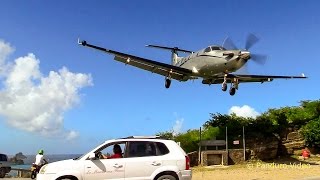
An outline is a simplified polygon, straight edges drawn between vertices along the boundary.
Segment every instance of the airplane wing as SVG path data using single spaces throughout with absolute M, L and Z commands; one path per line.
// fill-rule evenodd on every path
M 260 75 L 250 75 L 232 74 L 227 74 L 227 83 L 229 83 L 231 82 L 233 78 L 237 78 L 239 81 L 239 83 L 248 82 L 260 82 L 260 83 L 273 81 L 275 79 L 284 79 L 303 78 L 308 78 L 303 74 L 300 76 L 286 76 Z M 215 76 L 206 78 L 201 82 L 204 84 L 219 84 L 223 83 L 224 79 L 224 75 L 223 74 Z
M 77 42 L 81 45 L 88 47 L 105 52 L 106 53 L 114 55 L 114 59 L 123 63 L 134 66 L 138 68 L 142 69 L 165 76 L 169 76 L 169 73 L 171 78 L 181 81 L 186 81 L 191 78 L 192 74 L 191 70 L 175 66 L 151 60 L 140 57 L 135 56 L 128 54 L 123 53 L 104 48 L 89 44 L 85 41 Z

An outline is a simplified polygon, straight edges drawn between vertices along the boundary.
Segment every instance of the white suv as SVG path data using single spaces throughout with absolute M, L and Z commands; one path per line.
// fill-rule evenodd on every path
M 123 179 L 150 180 L 191 180 L 192 175 L 190 167 L 190 162 L 189 158 L 181 147 L 176 142 L 169 140 L 159 139 L 155 137 L 130 137 L 126 138 L 109 140 L 100 145 L 88 153 L 78 158 L 51 163 L 42 167 L 37 177 L 38 180 L 60 180 L 64 179 L 77 180 Z M 113 148 L 115 145 L 121 148 L 120 158 L 107 158 L 110 157 L 116 157 L 113 155 Z

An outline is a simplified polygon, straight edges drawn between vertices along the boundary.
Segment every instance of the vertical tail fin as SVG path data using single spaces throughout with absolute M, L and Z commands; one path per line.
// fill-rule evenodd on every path
M 171 59 L 172 63 L 171 61 L 172 65 L 173 65 L 177 64 L 178 60 L 178 54 L 176 50 L 172 50 L 171 53 L 172 51 Z
M 172 64 L 173 65 L 177 64 L 179 60 L 178 51 L 188 53 L 195 53 L 192 51 L 180 49 L 177 47 L 167 47 L 155 45 L 146 45 L 146 47 L 161 48 L 159 49 L 171 50 L 172 54 L 171 56 Z

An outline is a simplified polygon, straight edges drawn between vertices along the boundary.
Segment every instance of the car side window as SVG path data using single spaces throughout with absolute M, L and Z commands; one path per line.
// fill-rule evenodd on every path
M 168 154 L 169 152 L 168 148 L 162 143 L 158 142 L 142 141 L 137 141 L 135 142 L 129 142 L 128 153 L 128 157 L 139 157 L 154 156 L 158 156 Z
M 164 155 L 169 153 L 169 151 L 165 144 L 158 142 L 156 144 L 158 148 L 159 152 L 158 155 Z
M 129 149 L 128 153 L 128 157 L 139 157 L 152 156 L 156 156 L 156 148 L 154 143 L 153 142 L 143 141 L 138 141 L 134 142 L 129 142 L 129 146 L 128 149 Z
M 97 152 L 96 153 L 98 157 L 96 158 L 103 159 L 109 159 L 118 158 L 122 158 L 124 157 L 125 147 L 125 142 L 117 142 L 119 143 L 115 143 L 109 144 L 105 146 Z M 115 146 L 118 146 L 116 149 Z

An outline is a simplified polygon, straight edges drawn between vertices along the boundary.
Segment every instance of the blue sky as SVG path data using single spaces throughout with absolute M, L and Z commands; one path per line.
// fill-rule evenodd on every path
M 40 147 L 50 154 L 61 153 L 84 153 L 107 139 L 135 135 L 152 135 L 158 132 L 175 129 L 179 131 L 184 131 L 191 128 L 199 128 L 209 117 L 209 113 L 228 113 L 231 108 L 244 106 L 259 113 L 263 112 L 270 108 L 298 105 L 301 100 L 319 100 L 319 66 L 320 18 L 319 1 L 257 1 L 253 0 L 245 1 L 149 1 L 145 0 L 137 1 L 23 1 L 7 0 L 0 3 L 0 42 L 13 51 L 2 64 L 9 70 L 0 72 L 0 97 L 11 99 L 8 103 L 4 98 L 0 104 L 3 108 L 10 104 L 19 109 L 0 109 L 0 151 L 11 155 L 21 151 L 26 154 L 35 154 Z M 250 62 L 248 69 L 251 74 L 284 75 L 299 75 L 304 72 L 309 78 L 305 80 L 276 80 L 270 83 L 240 84 L 240 88 L 236 95 L 232 97 L 227 93 L 221 91 L 220 85 L 210 86 L 202 85 L 200 80 L 184 82 L 173 81 L 170 89 L 164 89 L 164 77 L 116 62 L 112 56 L 77 45 L 77 37 L 84 39 L 91 43 L 115 50 L 164 62 L 170 64 L 170 52 L 145 48 L 146 43 L 178 47 L 195 51 L 213 44 L 221 44 L 227 36 L 231 37 L 238 47 L 244 47 L 245 39 L 248 33 L 255 33 L 261 40 L 250 51 L 268 55 L 268 60 L 263 67 Z M 27 88 L 20 83 L 14 84 L 13 72 L 20 72 L 29 69 L 32 75 Z M 18 105 L 11 98 L 8 83 L 24 90 Z M 61 80 L 55 85 L 56 90 L 52 90 L 51 80 Z M 37 95 L 38 101 L 33 100 L 28 90 L 33 91 L 32 95 Z M 20 71 L 15 71 L 14 67 L 20 67 Z M 54 99 L 59 95 L 60 99 Z

